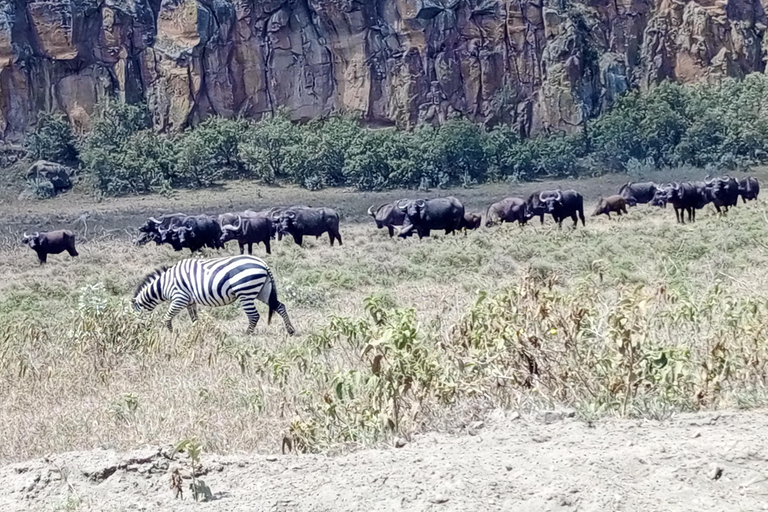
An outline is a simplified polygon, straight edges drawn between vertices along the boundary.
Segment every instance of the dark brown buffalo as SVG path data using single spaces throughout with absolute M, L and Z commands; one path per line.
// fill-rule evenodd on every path
M 620 188 L 618 194 L 624 198 L 627 206 L 635 206 L 639 203 L 651 203 L 660 187 L 655 182 L 648 182 L 640 183 L 628 182 Z
M 342 240 L 339 231 L 339 215 L 332 209 L 328 208 L 290 207 L 283 210 L 279 215 L 279 228 L 278 232 L 284 235 L 291 234 L 294 240 L 297 245 L 302 245 L 304 236 L 315 236 L 318 238 L 323 234 L 327 232 L 330 239 L 331 247 L 337 240 L 342 246 Z
M 75 247 L 75 234 L 67 229 L 41 233 L 37 232 L 30 236 L 25 233 L 22 242 L 36 252 L 38 256 L 40 264 L 46 263 L 48 254 L 59 254 L 67 250 L 70 256 L 75 257 L 79 255 Z
M 250 212 L 250 215 L 239 215 L 233 224 L 222 224 L 221 228 L 222 232 L 221 239 L 221 243 L 223 244 L 231 240 L 237 240 L 240 248 L 240 252 L 242 255 L 246 244 L 248 247 L 248 253 L 252 254 L 252 244 L 264 243 L 267 254 L 271 254 L 271 249 L 270 242 L 273 232 L 273 224 L 271 218 L 270 212 Z
M 465 213 L 460 226 L 460 229 L 471 230 L 477 229 L 481 226 L 482 215 L 477 213 L 465 212 Z
M 721 208 L 727 213 L 729 207 L 736 206 L 739 195 L 739 183 L 734 177 L 724 176 L 710 180 L 705 180 L 706 188 L 710 198 L 718 213 L 722 213 Z
M 192 252 L 200 251 L 203 247 L 208 247 L 214 249 L 219 249 L 223 248 L 221 241 L 221 228 L 216 219 L 204 214 L 194 216 L 187 216 L 178 224 L 167 230 L 160 230 L 161 243 L 168 243 L 177 251 L 187 248 Z
M 418 199 L 409 202 L 407 206 L 401 204 L 400 208 L 406 212 L 406 218 L 402 228 L 398 234 L 399 237 L 406 238 L 412 235 L 415 230 L 420 239 L 424 237 L 429 237 L 431 230 L 445 229 L 445 234 L 449 234 L 459 229 L 464 219 L 465 209 L 461 202 L 453 196 L 429 199 Z
M 222 228 L 226 225 L 233 225 L 237 222 L 239 217 L 245 217 L 249 216 L 256 215 L 256 212 L 250 210 L 246 210 L 238 213 L 227 213 L 219 214 L 217 219 L 219 224 Z
M 739 194 L 742 198 L 743 202 L 745 203 L 749 200 L 756 200 L 758 197 L 760 188 L 759 183 L 757 179 L 753 177 L 747 177 L 739 180 Z
M 490 205 L 486 213 L 486 219 L 485 224 L 487 228 L 498 223 L 509 222 L 511 223 L 517 221 L 521 226 L 528 222 L 527 209 L 527 203 L 524 199 L 516 197 L 509 197 Z
M 150 217 L 143 225 L 139 227 L 140 237 L 134 242 L 138 245 L 143 245 L 151 241 L 155 241 L 157 245 L 163 244 L 161 232 L 165 231 L 181 223 L 188 215 L 181 213 L 171 214 L 163 215 L 159 218 Z
M 600 198 L 592 215 L 593 216 L 597 216 L 603 214 L 607 215 L 610 219 L 610 212 L 615 212 L 620 216 L 627 213 L 627 200 L 622 195 L 614 195 L 604 198 Z
M 405 210 L 399 207 L 403 205 L 407 207 L 409 201 L 407 198 L 391 203 L 381 205 L 376 211 L 373 210 L 374 206 L 371 206 L 368 210 L 368 215 L 372 216 L 378 229 L 379 229 L 387 226 L 390 238 L 394 236 L 394 228 L 402 226 L 405 222 L 406 214 Z

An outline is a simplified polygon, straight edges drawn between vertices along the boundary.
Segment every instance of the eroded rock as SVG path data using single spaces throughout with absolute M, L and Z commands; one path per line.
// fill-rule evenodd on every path
M 518 0 L 374 0 L 366 3 L 347 0 L 112 0 L 104 3 L 87 0 L 12 0 L 0 4 L 0 138 L 17 139 L 34 122 L 37 112 L 49 110 L 64 112 L 80 131 L 87 130 L 95 103 L 107 95 L 148 103 L 156 129 L 179 130 L 210 115 L 258 117 L 285 106 L 296 121 L 340 111 L 354 112 L 371 124 L 411 126 L 417 123 L 441 123 L 459 113 L 481 123 L 511 122 L 523 134 L 544 131 L 569 131 L 610 104 L 617 95 L 630 88 L 650 87 L 666 79 L 688 82 L 718 79 L 763 70 L 767 0 L 664 2 L 645 0 L 626 2 L 530 2 Z

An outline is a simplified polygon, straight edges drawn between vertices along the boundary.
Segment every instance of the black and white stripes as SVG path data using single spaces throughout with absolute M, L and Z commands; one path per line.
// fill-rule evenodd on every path
M 278 301 L 275 281 L 266 263 L 257 257 L 243 255 L 239 256 L 205 260 L 197 259 L 186 259 L 169 268 L 162 268 L 146 276 L 137 289 L 133 299 L 133 306 L 136 311 L 144 309 L 151 311 L 162 301 L 170 301 L 171 305 L 164 319 L 169 330 L 172 330 L 172 320 L 182 309 L 187 308 L 190 317 L 194 322 L 197 318 L 197 305 L 212 306 L 224 306 L 238 299 L 249 320 L 248 334 L 252 333 L 260 317 L 255 307 L 255 300 L 258 299 L 269 306 L 268 322 L 275 311 L 283 318 L 287 331 L 292 335 L 294 330 L 283 304 Z

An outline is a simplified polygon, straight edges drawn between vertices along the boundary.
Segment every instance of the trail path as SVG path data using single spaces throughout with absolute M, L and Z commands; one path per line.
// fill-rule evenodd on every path
M 184 461 L 168 459 L 168 448 L 147 448 L 123 454 L 105 450 L 56 454 L 45 459 L 0 466 L 0 511 L 65 509 L 76 510 L 250 511 L 254 510 L 369 511 L 410 510 L 460 511 L 473 510 L 558 511 L 699 511 L 708 510 L 749 511 L 768 510 L 768 411 L 707 413 L 675 416 L 667 421 L 606 420 L 588 424 L 553 411 L 523 418 L 498 411 L 485 423 L 475 423 L 459 434 L 428 434 L 417 437 L 401 448 L 360 451 L 337 457 L 309 455 L 202 455 L 205 475 L 201 476 L 215 494 L 215 501 L 197 504 L 185 488 L 184 500 L 175 500 L 169 486 L 169 469 L 187 467 Z

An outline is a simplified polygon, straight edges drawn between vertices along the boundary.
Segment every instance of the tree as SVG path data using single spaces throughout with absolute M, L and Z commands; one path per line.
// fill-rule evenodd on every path
M 75 143 L 75 139 L 69 122 L 61 115 L 42 111 L 39 115 L 33 132 L 27 136 L 25 147 L 28 156 L 35 160 L 43 159 L 64 164 L 73 164 L 77 161 L 78 153 Z

